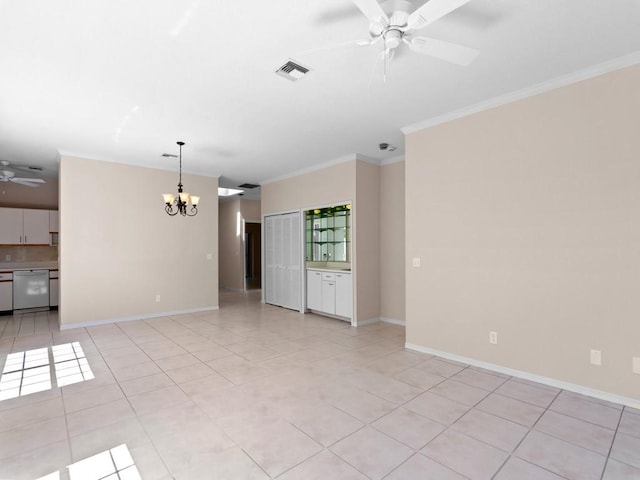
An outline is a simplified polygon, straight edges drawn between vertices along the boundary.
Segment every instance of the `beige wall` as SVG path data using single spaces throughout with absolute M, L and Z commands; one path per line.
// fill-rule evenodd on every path
M 261 223 L 261 200 L 247 200 L 240 197 L 240 207 L 242 216 L 245 222 Z
M 361 323 L 373 320 L 378 320 L 381 316 L 381 304 L 389 305 L 390 319 L 403 320 L 404 316 L 397 304 L 403 305 L 404 299 L 403 281 L 386 291 L 381 288 L 381 248 L 382 242 L 380 228 L 381 211 L 382 167 L 357 160 L 352 160 L 323 169 L 263 185 L 262 190 L 262 214 L 282 212 L 333 204 L 343 201 L 351 201 L 353 205 L 352 215 L 352 272 L 354 283 L 354 306 L 356 323 Z M 404 247 L 404 234 L 394 237 L 385 235 L 384 248 L 394 248 L 401 252 Z M 394 191 L 385 194 L 390 203 L 396 206 L 402 203 L 403 191 Z M 397 186 L 397 167 L 390 167 L 389 178 L 383 182 L 385 186 Z M 397 271 L 396 258 L 393 254 L 385 264 L 385 268 Z M 391 220 L 397 225 L 397 221 Z M 403 256 L 400 262 L 404 262 Z
M 194 217 L 168 216 L 164 211 L 160 194 L 176 191 L 177 173 L 63 156 L 60 162 L 60 297 L 60 321 L 63 328 L 95 322 L 101 322 L 163 314 L 169 312 L 214 308 L 218 306 L 218 223 L 217 178 L 183 175 L 185 189 L 201 196 L 198 215 Z M 159 304 L 155 300 L 158 293 L 162 297 Z M 207 260 L 207 253 L 212 253 L 212 260 Z
M 640 400 L 640 376 L 632 374 L 632 356 L 640 356 L 640 170 L 640 66 L 635 66 L 408 135 L 406 161 L 406 263 L 413 257 L 422 257 L 422 268 L 407 267 L 407 342 Z M 590 349 L 602 350 L 602 367 L 589 365 Z M 489 331 L 498 331 L 499 345 L 488 344 Z
M 380 172 L 380 314 L 383 319 L 396 322 L 405 322 L 405 177 L 405 161 L 400 161 L 395 163 L 381 166 Z
M 356 285 L 354 299 L 358 323 L 380 319 L 380 172 L 380 167 L 366 162 L 356 161 L 356 200 L 353 207 L 354 213 L 352 239 L 354 243 L 354 254 L 355 274 L 354 281 Z
M 269 183 L 262 185 L 261 190 L 261 204 L 262 214 L 277 213 L 328 204 L 338 201 L 355 200 L 355 187 L 356 161 L 349 161 L 331 167 Z
M 238 197 L 230 201 L 220 202 L 219 207 L 219 250 L 220 254 L 219 275 L 219 279 L 220 287 L 235 290 L 244 290 L 244 252 L 243 221 L 241 211 L 241 201 Z
M 0 207 L 29 208 L 37 208 L 53 210 L 58 210 L 58 178 L 44 178 L 46 183 L 42 184 L 35 188 L 32 188 L 9 182 L 5 182 L 0 183 Z M 29 177 L 33 175 L 26 173 L 22 174 L 20 171 L 16 171 L 17 176 Z

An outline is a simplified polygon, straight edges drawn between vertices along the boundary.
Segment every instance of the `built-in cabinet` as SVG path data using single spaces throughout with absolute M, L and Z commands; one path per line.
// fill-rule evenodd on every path
M 318 269 L 307 269 L 307 308 L 316 312 L 352 319 L 352 277 L 350 272 L 335 272 Z
M 265 302 L 271 304 L 301 311 L 302 299 L 302 281 L 301 277 L 302 269 L 302 246 L 300 212 L 286 214 L 266 216 L 264 221 L 265 265 Z
M 0 244 L 19 245 L 49 245 L 50 241 L 50 219 L 49 210 L 8 208 L 0 208 L 0 225 L 2 225 L 2 229 L 0 229 Z
M 335 206 L 308 210 L 305 215 L 305 256 L 307 261 L 318 262 L 350 262 L 351 248 L 351 204 L 344 204 Z

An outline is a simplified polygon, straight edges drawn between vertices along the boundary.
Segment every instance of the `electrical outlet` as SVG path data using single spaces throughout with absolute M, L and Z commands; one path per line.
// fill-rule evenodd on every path
M 6 254 L 5 256 L 5 260 L 6 262 L 10 262 L 11 260 L 11 256 L 10 254 Z
M 155 299 L 156 303 L 160 303 L 161 301 L 161 295 L 159 294 L 157 294 Z
M 597 350 L 590 350 L 590 362 L 592 365 L 601 366 L 602 364 L 601 351 Z
M 498 336 L 497 332 L 493 331 L 490 331 L 489 334 L 489 342 L 492 344 L 497 344 L 498 342 Z
M 421 258 L 419 257 L 414 257 L 412 260 L 412 266 L 415 267 L 420 267 L 421 265 Z
M 206 258 L 208 260 L 212 260 L 213 256 L 212 253 L 207 253 Z
M 632 360 L 632 372 L 636 374 L 640 374 L 640 357 L 633 357 Z

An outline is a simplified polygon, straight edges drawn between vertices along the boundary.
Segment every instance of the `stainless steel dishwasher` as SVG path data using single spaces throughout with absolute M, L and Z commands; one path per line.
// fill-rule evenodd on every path
M 13 273 L 13 308 L 14 310 L 49 306 L 49 270 L 15 270 Z

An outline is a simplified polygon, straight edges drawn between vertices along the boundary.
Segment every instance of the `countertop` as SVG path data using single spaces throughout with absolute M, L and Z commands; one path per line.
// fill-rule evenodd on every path
M 28 262 L 0 262 L 0 271 L 32 270 L 38 269 L 47 270 L 58 270 L 58 261 L 30 261 Z
M 351 269 L 342 269 L 332 268 L 312 267 L 307 267 L 306 270 L 317 271 L 327 272 L 340 273 L 351 273 Z

